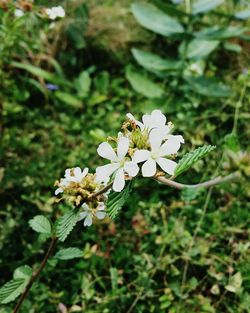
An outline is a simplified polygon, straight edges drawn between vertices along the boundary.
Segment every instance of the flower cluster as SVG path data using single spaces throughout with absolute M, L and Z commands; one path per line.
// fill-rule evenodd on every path
M 129 113 L 127 115 L 128 121 L 123 125 L 122 130 L 114 140 L 117 146 L 114 149 L 109 142 L 104 142 L 99 145 L 97 152 L 102 158 L 109 160 L 108 164 L 97 167 L 95 174 L 89 174 L 88 168 L 82 169 L 78 167 L 66 170 L 64 177 L 60 181 L 56 183 L 57 188 L 54 194 L 58 195 L 63 193 L 63 197 L 72 202 L 80 209 L 79 220 L 84 220 L 84 226 L 90 226 L 95 219 L 104 219 L 106 215 L 105 208 L 105 202 L 107 199 L 107 194 L 101 191 L 110 181 L 115 192 L 121 192 L 125 186 L 126 179 L 131 179 L 139 174 L 140 169 L 143 177 L 152 177 L 156 175 L 158 169 L 170 175 L 174 175 L 177 163 L 173 160 L 184 141 L 182 135 L 175 135 L 171 134 L 174 125 L 170 122 L 168 124 L 166 118 L 160 110 L 155 110 L 150 114 L 143 115 L 142 122 L 135 119 L 133 115 Z M 93 199 L 93 194 L 97 195 Z
M 126 177 L 136 177 L 140 170 L 139 164 L 143 163 L 141 167 L 142 177 L 151 177 L 157 174 L 157 165 L 165 172 L 170 175 L 174 174 L 177 163 L 170 159 L 175 156 L 184 140 L 181 135 L 172 135 L 173 123 L 166 123 L 166 118 L 160 110 L 155 110 L 150 114 L 145 114 L 142 118 L 142 122 L 135 119 L 131 113 L 126 114 L 129 122 L 123 129 L 123 133 L 119 133 L 117 141 L 117 146 L 114 150 L 109 143 L 105 142 L 99 145 L 97 151 L 100 156 L 110 161 L 108 165 L 101 166 L 96 169 L 96 176 L 98 181 L 103 182 L 107 182 L 113 177 L 113 190 L 119 192 L 124 188 Z
M 55 6 L 57 7 L 47 8 L 45 11 L 49 18 L 49 19 L 54 20 L 59 17 L 60 18 L 66 17 L 65 16 L 65 10 L 60 6 Z

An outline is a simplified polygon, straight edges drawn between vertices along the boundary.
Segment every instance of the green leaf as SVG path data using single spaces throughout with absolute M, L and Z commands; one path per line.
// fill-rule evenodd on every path
M 238 272 L 232 276 L 229 280 L 229 284 L 225 286 L 225 289 L 233 293 L 240 293 L 242 284 L 243 281 L 242 276 L 240 272 Z
M 155 83 L 150 80 L 145 76 L 144 76 L 131 68 L 132 67 L 127 67 L 126 70 L 126 77 L 134 90 L 143 95 L 149 98 L 160 98 L 164 95 L 164 90 Z
M 76 258 L 81 258 L 83 257 L 83 253 L 80 249 L 72 247 L 68 247 L 70 248 L 63 249 L 57 252 L 55 256 L 55 258 L 62 260 L 68 260 Z
M 117 192 L 111 191 L 108 198 L 107 205 L 107 213 L 111 219 L 115 219 L 124 205 L 127 200 L 128 199 L 131 192 L 132 191 L 133 183 L 132 181 L 129 181 L 125 188 L 120 192 Z
M 250 18 L 250 9 L 245 9 L 247 10 L 243 10 L 239 12 L 235 13 L 235 14 L 234 16 L 238 19 L 244 20 Z
M 86 71 L 82 71 L 79 76 L 76 80 L 75 85 L 77 92 L 78 96 L 81 98 L 87 97 L 89 93 L 91 84 L 91 79 L 88 72 Z
M 79 213 L 75 210 L 72 210 L 60 218 L 59 219 L 57 224 L 56 231 L 58 237 L 60 241 L 65 241 L 65 240 L 73 229 L 77 222 L 79 217 Z
M 80 108 L 82 108 L 82 101 L 76 97 L 68 93 L 60 91 L 56 91 L 55 94 L 56 98 L 70 106 L 77 109 Z
M 31 228 L 35 231 L 39 233 L 48 234 L 52 233 L 51 232 L 51 226 L 50 222 L 47 218 L 42 215 L 38 215 L 33 218 L 34 219 L 29 220 L 29 224 Z
M 225 1 L 223 0 L 200 0 L 194 3 L 193 2 L 192 9 L 192 14 L 196 14 L 208 12 L 212 10 L 223 3 Z
M 147 69 L 153 71 L 165 71 L 176 70 L 180 68 L 181 66 L 181 62 L 178 62 L 170 60 L 166 60 L 157 55 L 150 52 L 145 51 L 138 49 L 132 48 L 132 53 L 137 62 L 142 66 Z
M 219 41 L 211 40 L 211 41 L 200 39 L 193 39 L 193 40 L 189 42 L 187 49 L 187 57 L 191 59 L 199 59 L 203 58 L 207 56 L 213 51 L 216 49 L 220 42 Z
M 71 84 L 64 79 L 40 68 L 32 65 L 30 64 L 16 62 L 12 62 L 11 65 L 17 68 L 25 70 L 33 75 L 43 79 L 50 82 L 64 86 L 71 86 Z
M 211 78 L 207 78 L 203 76 L 199 76 L 201 77 L 184 77 L 184 78 L 188 83 L 193 91 L 197 92 L 199 94 L 204 96 L 217 97 L 228 97 L 231 95 L 231 91 L 229 87 L 220 82 L 216 81 L 216 80 Z
M 169 16 L 163 12 L 153 5 L 148 3 L 134 3 L 131 8 L 132 8 L 132 12 L 137 21 L 144 27 L 149 30 L 161 35 L 167 36 L 178 33 L 183 33 L 184 29 L 182 25 L 175 19 Z
M 192 165 L 204 157 L 216 148 L 217 147 L 209 145 L 207 146 L 203 146 L 183 156 L 183 158 L 179 161 L 175 171 L 175 176 L 177 176 L 179 175 L 190 168 Z
M 212 26 L 214 27 L 205 28 L 198 32 L 195 32 L 194 35 L 195 37 L 203 39 L 212 40 L 222 40 L 235 37 L 239 37 L 240 36 L 246 32 L 247 28 L 244 28 L 236 26 L 230 26 L 226 28 L 222 28 L 217 26 Z
M 11 280 L 5 284 L 0 288 L 0 303 L 2 304 L 6 304 L 10 302 L 15 300 L 19 295 L 23 293 L 30 279 L 32 274 L 32 270 L 29 266 L 25 265 L 16 269 L 14 273 L 14 279 Z

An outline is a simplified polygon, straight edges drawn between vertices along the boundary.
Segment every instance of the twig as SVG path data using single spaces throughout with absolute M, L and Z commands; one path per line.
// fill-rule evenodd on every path
M 30 280 L 18 302 L 13 311 L 13 313 L 17 313 L 22 304 L 26 297 L 34 282 L 42 271 L 45 266 L 46 266 L 47 262 L 55 247 L 58 240 L 58 238 L 57 237 L 53 237 L 50 244 L 48 249 L 37 271 L 33 273 L 33 274 Z
M 236 172 L 234 173 L 224 177 L 218 177 L 208 181 L 202 183 L 191 185 L 179 183 L 170 179 L 165 178 L 167 177 L 161 176 L 155 177 L 155 181 L 156 180 L 164 184 L 169 186 L 180 190 L 186 188 L 191 188 L 195 189 L 204 187 L 205 188 L 211 187 L 216 185 L 219 184 L 227 182 L 232 180 L 239 179 L 241 176 L 239 172 Z
M 100 195 L 108 191 L 111 187 L 113 183 L 112 181 L 111 183 L 106 186 L 102 189 L 95 193 L 90 195 L 88 198 L 88 200 L 92 200 L 96 198 Z

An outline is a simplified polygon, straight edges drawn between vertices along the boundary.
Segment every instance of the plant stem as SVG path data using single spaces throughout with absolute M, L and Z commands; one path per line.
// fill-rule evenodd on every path
M 58 238 L 56 237 L 52 237 L 52 239 L 48 249 L 38 269 L 33 273 L 31 278 L 23 293 L 13 311 L 13 313 L 17 313 L 19 310 L 23 302 L 27 296 L 29 291 L 31 288 L 34 282 L 40 274 L 45 266 L 46 266 L 47 262 L 53 251 L 55 247 L 58 240 Z
M 180 190 L 186 188 L 191 188 L 195 189 L 200 188 L 206 188 L 214 186 L 218 184 L 219 184 L 230 181 L 235 179 L 239 179 L 241 176 L 239 172 L 235 172 L 235 173 L 228 175 L 224 177 L 220 177 L 220 176 L 211 180 L 202 183 L 191 185 L 189 185 L 176 182 L 166 178 L 167 177 L 161 176 L 155 177 L 155 181 L 156 180 L 164 184 L 169 186 Z

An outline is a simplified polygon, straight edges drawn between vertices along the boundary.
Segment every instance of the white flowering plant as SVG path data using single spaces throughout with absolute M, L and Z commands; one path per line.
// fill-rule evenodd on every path
M 45 238 L 51 238 L 51 243 L 45 256 L 38 269 L 34 271 L 27 265 L 19 267 L 14 273 L 13 279 L 0 288 L 0 303 L 5 304 L 14 300 L 21 294 L 20 298 L 13 312 L 18 312 L 31 287 L 45 266 L 58 241 L 64 242 L 79 221 L 85 228 L 101 222 L 108 223 L 110 219 L 115 219 L 130 196 L 133 188 L 135 178 L 152 178 L 170 187 L 179 189 L 209 187 L 235 178 L 239 175 L 232 174 L 222 178 L 216 178 L 206 182 L 195 185 L 186 185 L 176 182 L 174 179 L 189 168 L 196 162 L 205 156 L 215 148 L 214 146 L 204 146 L 186 154 L 178 161 L 178 153 L 185 141 L 182 135 L 173 134 L 174 125 L 166 119 L 165 115 L 159 110 L 154 110 L 149 114 L 144 114 L 141 121 L 137 120 L 131 113 L 127 113 L 127 118 L 116 138 L 110 138 L 98 146 L 97 152 L 100 157 L 109 162 L 96 168 L 95 173 L 90 173 L 88 168 L 82 168 L 78 167 L 66 169 L 63 177 L 55 183 L 56 188 L 55 192 L 56 202 L 66 201 L 72 208 L 52 225 L 51 221 L 44 216 L 38 215 L 29 221 L 30 227 Z M 80 255 L 82 251 L 76 248 L 67 248 L 59 251 L 56 255 L 58 259 L 71 259 Z

